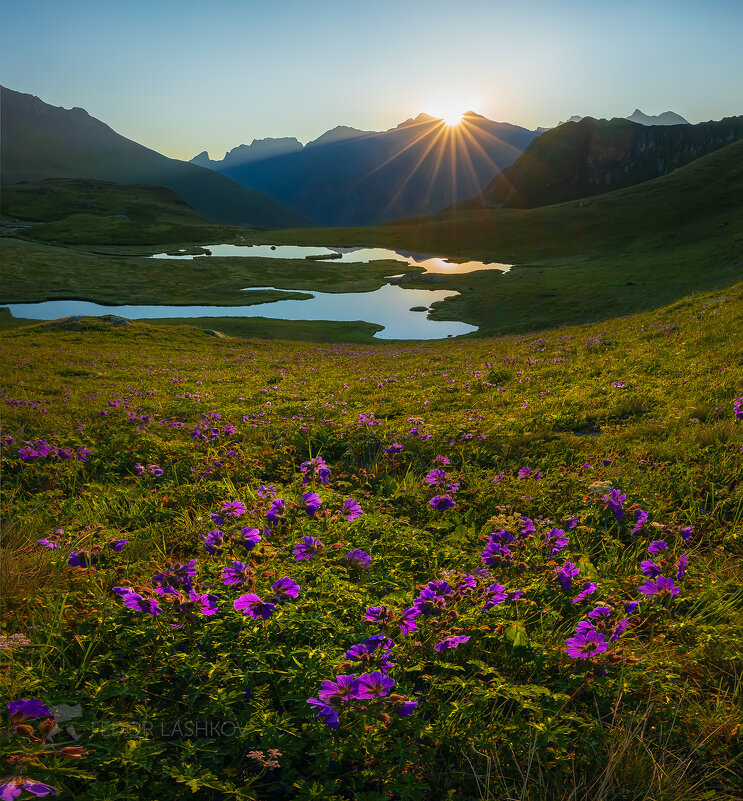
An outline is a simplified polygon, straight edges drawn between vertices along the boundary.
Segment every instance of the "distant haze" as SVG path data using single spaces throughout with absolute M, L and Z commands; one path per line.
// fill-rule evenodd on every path
M 295 137 L 304 144 L 340 124 L 379 132 L 423 111 L 439 116 L 471 108 L 491 119 L 535 129 L 578 115 L 608 118 L 629 115 L 635 107 L 652 116 L 672 109 L 692 123 L 741 113 L 743 4 L 738 0 L 626 0 L 621 3 L 598 3 L 593 0 L 523 0 L 518 4 L 496 0 L 460 0 L 455 6 L 443 0 L 377 0 L 373 4 L 338 0 L 276 0 L 272 2 L 163 0 L 110 3 L 97 0 L 27 0 L 4 4 L 0 48 L 0 78 L 5 86 L 36 95 L 55 106 L 81 106 L 126 136 L 173 157 L 188 159 L 206 149 L 216 159 L 237 145 L 269 137 Z

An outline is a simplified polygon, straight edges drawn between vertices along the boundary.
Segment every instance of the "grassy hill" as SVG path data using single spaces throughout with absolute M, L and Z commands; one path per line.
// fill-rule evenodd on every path
M 77 321 L 5 332 L 0 337 L 3 372 L 3 595 L 4 703 L 27 699 L 79 709 L 73 724 L 80 760 L 65 760 L 54 737 L 38 759 L 39 743 L 20 735 L 5 737 L 2 758 L 24 764 L 25 774 L 82 801 L 128 798 L 199 799 L 379 801 L 504 798 L 526 801 L 737 800 L 741 797 L 743 621 L 743 424 L 734 406 L 743 386 L 743 283 L 722 293 L 691 297 L 663 310 L 602 323 L 497 339 L 370 347 L 213 339 L 193 329 Z M 335 677 L 343 675 L 356 699 L 334 698 Z M 285 502 L 285 514 L 268 515 L 273 493 Z M 349 498 L 363 513 L 349 520 Z M 39 736 L 38 718 L 25 731 Z
M 52 106 L 31 95 L 0 87 L 2 150 L 0 154 L 0 167 L 5 187 L 21 181 L 35 181 L 52 178 L 96 179 L 126 184 L 140 184 L 166 187 L 206 217 L 219 223 L 269 228 L 308 223 L 305 218 L 291 211 L 278 201 L 259 192 L 238 185 L 218 173 L 186 162 L 168 158 L 120 135 L 79 107 L 69 110 Z

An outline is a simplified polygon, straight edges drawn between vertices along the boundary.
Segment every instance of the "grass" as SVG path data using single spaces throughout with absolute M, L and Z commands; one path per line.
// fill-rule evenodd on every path
M 194 328 L 137 323 L 119 328 L 96 319 L 18 328 L 0 334 L 3 369 L 3 633 L 29 640 L 5 650 L 1 677 L 4 699 L 37 698 L 49 704 L 81 705 L 74 730 L 85 753 L 77 761 L 58 757 L 64 731 L 45 749 L 18 730 L 0 744 L 14 769 L 80 799 L 162 798 L 405 801 L 495 799 L 592 801 L 740 799 L 741 791 L 743 699 L 743 569 L 743 422 L 732 409 L 743 385 L 743 283 L 718 293 L 696 294 L 662 309 L 587 326 L 550 329 L 527 335 L 415 344 L 330 344 L 211 338 Z M 328 728 L 306 701 L 337 675 L 369 673 L 379 662 L 354 663 L 345 652 L 381 629 L 363 618 L 368 607 L 408 608 L 428 582 L 443 580 L 432 587 L 445 602 L 408 637 L 394 624 L 382 629 L 392 640 L 392 694 L 338 706 L 339 729 Z M 153 592 L 152 575 L 195 558 L 198 593 L 218 595 L 218 614 L 190 615 Z M 594 606 L 610 607 L 606 635 L 625 617 L 628 628 L 606 651 L 588 659 L 570 659 L 564 645 Z M 299 594 L 264 620 L 240 615 L 232 603 L 247 592 L 266 600 L 283 575 L 299 583 Z M 678 597 L 650 597 L 629 613 L 623 604 L 642 599 L 642 560 L 655 560 L 680 588 Z M 513 557 L 490 562 L 490 575 L 477 574 L 494 530 L 522 531 L 524 517 L 534 521 L 535 534 L 510 544 Z M 158 617 L 124 607 L 115 586 L 128 586 L 161 604 Z M 425 482 L 434 467 L 444 468 L 455 507 L 438 512 L 428 502 L 447 488 Z M 287 517 L 267 527 L 263 486 L 270 484 L 287 503 Z M 221 573 L 235 559 L 251 568 L 244 586 L 224 585 Z M 492 582 L 525 594 L 481 611 Z M 294 548 L 304 535 L 325 544 L 312 559 L 296 561 Z M 260 529 L 262 540 L 250 551 L 229 537 L 244 527 Z M 320 455 L 330 468 L 327 484 L 300 466 Z M 565 530 L 569 544 L 554 555 L 546 543 L 553 527 Z M 563 591 L 554 573 L 569 561 L 581 570 Z M 20 449 L 44 450 L 41 440 L 72 453 L 21 458 Z M 215 521 L 225 501 L 242 501 L 245 514 Z M 613 513 L 604 499 L 612 488 L 624 494 L 623 517 Z M 305 513 L 302 494 L 316 491 L 323 505 L 312 518 Z M 341 513 L 347 497 L 358 501 L 365 514 L 351 522 Z M 68 555 L 82 551 L 96 555 L 92 566 L 72 567 Z M 209 552 L 203 540 L 216 527 L 227 536 Z M 354 548 L 371 556 L 367 569 L 345 558 Z M 571 602 L 590 581 L 599 587 L 585 604 Z M 456 634 L 470 639 L 440 652 L 433 646 Z M 466 574 L 474 576 L 474 590 L 452 592 Z M 411 716 L 396 714 L 405 698 L 418 703 Z M 689 554 L 686 575 L 676 579 L 681 553 Z M 656 539 L 667 542 L 667 551 L 647 553 Z M 40 546 L 41 537 L 59 541 L 59 551 Z M 119 554 L 105 543 L 129 540 Z M 633 531 L 640 508 L 649 516 Z M 186 726 L 208 720 L 210 731 Z

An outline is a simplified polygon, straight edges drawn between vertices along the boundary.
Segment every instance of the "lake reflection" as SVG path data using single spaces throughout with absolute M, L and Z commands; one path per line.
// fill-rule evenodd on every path
M 329 259 L 327 263 L 365 263 L 378 260 L 395 260 L 405 262 L 410 265 L 422 267 L 426 273 L 451 274 L 462 274 L 482 270 L 499 270 L 504 273 L 510 271 L 510 265 L 494 262 L 490 263 L 471 261 L 459 264 L 443 258 L 403 251 L 397 251 L 381 248 L 368 248 L 358 247 L 352 248 L 312 246 L 278 245 L 253 245 L 249 246 L 226 244 L 204 245 L 213 256 L 232 257 L 261 257 L 283 259 L 304 259 L 308 256 L 331 256 L 341 254 L 340 258 Z M 183 259 L 206 258 L 205 254 L 174 254 L 158 253 L 149 258 L 174 259 Z
M 375 291 L 362 293 L 334 293 L 312 292 L 313 298 L 306 300 L 283 300 L 246 306 L 185 306 L 137 305 L 105 306 L 85 301 L 62 300 L 37 303 L 7 304 L 13 317 L 40 320 L 53 320 L 72 315 L 98 315 L 113 314 L 132 319 L 223 317 L 261 317 L 273 319 L 331 321 L 363 321 L 383 325 L 384 329 L 374 335 L 380 339 L 439 339 L 476 331 L 476 326 L 454 321 L 433 321 L 420 312 L 410 312 L 411 307 L 420 306 L 428 307 L 433 303 L 459 294 L 450 290 L 407 289 L 388 284 Z M 245 290 L 273 289 L 273 287 L 251 287 Z

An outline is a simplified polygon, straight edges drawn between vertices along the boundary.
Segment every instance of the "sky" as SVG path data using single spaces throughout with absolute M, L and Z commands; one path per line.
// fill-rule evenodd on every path
M 0 12 L 0 83 L 9 88 L 30 93 L 55 106 L 82 107 L 121 134 L 172 157 L 188 159 L 206 149 L 214 159 L 233 147 L 265 137 L 294 136 L 304 143 L 340 124 L 367 130 L 385 130 L 421 112 L 442 116 L 471 109 L 493 120 L 531 127 L 552 126 L 574 114 L 602 117 L 628 116 L 637 107 L 650 115 L 673 109 L 692 123 L 743 114 L 743 0 L 362 0 L 125 0 L 28 0 L 4 3 Z

